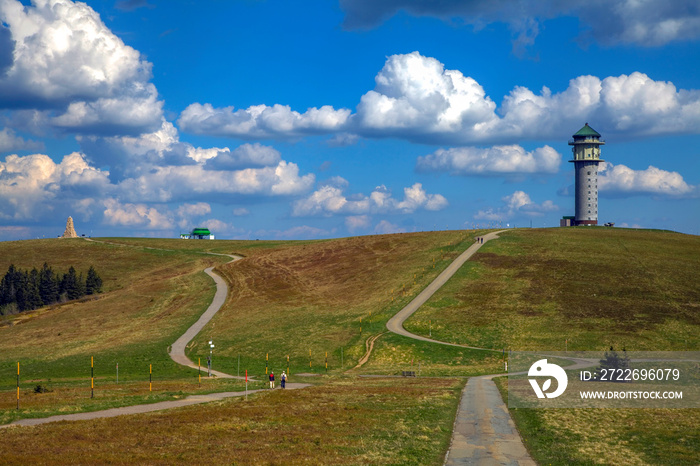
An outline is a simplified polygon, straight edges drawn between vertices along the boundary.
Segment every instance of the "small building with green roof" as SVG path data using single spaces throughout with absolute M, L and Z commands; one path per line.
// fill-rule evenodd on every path
M 205 228 L 197 228 L 193 229 L 191 233 L 181 233 L 180 236 L 181 239 L 208 239 L 212 240 L 216 237 L 211 233 L 209 229 Z

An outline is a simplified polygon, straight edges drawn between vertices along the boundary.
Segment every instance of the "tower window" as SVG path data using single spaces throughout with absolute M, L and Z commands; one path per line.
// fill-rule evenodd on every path
M 589 175 L 591 175 L 591 172 L 589 171 L 586 173 Z

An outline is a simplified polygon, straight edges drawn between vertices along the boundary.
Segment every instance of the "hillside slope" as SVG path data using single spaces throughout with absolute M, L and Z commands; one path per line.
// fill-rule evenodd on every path
M 407 323 L 406 327 L 415 333 L 428 334 L 428 322 L 432 320 L 432 336 L 441 340 L 490 348 L 569 350 L 601 350 L 611 346 L 633 350 L 697 350 L 700 346 L 700 238 L 671 232 L 598 228 L 528 229 L 510 231 L 484 246 L 445 287 Z

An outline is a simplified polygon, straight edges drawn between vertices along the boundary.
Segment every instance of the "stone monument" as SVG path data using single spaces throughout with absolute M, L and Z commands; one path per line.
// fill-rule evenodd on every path
M 62 238 L 74 238 L 78 237 L 78 236 L 74 228 L 73 218 L 70 215 L 67 220 L 66 227 L 63 235 Z

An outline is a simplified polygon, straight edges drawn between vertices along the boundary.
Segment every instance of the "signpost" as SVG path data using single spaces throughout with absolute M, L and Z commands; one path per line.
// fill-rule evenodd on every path
M 208 360 L 208 376 L 211 377 L 212 364 L 213 354 L 213 350 L 215 346 L 212 341 L 211 339 L 208 343 L 210 347 L 210 354 Z

